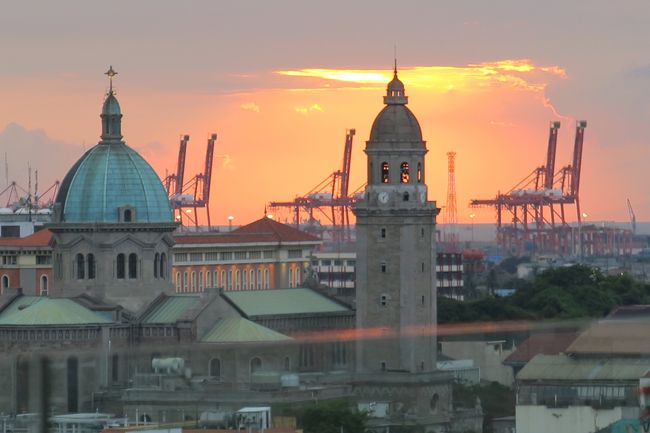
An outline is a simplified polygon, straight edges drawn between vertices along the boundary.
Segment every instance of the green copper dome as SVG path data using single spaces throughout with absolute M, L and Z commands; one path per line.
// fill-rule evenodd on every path
M 121 128 L 121 111 L 117 100 L 111 87 L 104 103 L 101 115 L 102 121 L 102 140 L 82 156 L 65 176 L 56 199 L 58 207 L 59 222 L 72 223 L 115 223 L 122 222 L 145 223 L 166 223 L 173 222 L 172 212 L 166 192 L 159 178 L 153 169 L 141 156 L 122 141 Z M 129 208 L 127 219 L 119 214 Z

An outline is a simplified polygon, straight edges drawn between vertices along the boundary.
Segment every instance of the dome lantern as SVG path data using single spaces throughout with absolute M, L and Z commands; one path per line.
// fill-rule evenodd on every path
M 110 66 L 108 71 L 104 74 L 109 77 L 109 92 L 108 92 L 102 108 L 102 112 L 100 116 L 102 120 L 102 135 L 101 133 L 102 144 L 120 143 L 123 137 L 121 133 L 121 117 L 122 119 L 121 108 L 113 90 L 112 81 L 114 76 L 119 74 Z

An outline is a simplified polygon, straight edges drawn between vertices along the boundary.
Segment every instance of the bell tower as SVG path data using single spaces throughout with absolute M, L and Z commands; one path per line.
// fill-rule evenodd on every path
M 355 207 L 357 239 L 357 326 L 362 336 L 357 345 L 357 369 L 358 373 L 393 372 L 423 373 L 435 371 L 436 343 L 435 219 L 439 211 L 434 201 L 428 201 L 425 174 L 425 157 L 427 150 L 417 119 L 407 106 L 408 102 L 404 85 L 399 79 L 396 67 L 393 78 L 388 85 L 383 108 L 374 121 L 365 150 L 367 157 L 367 185 L 363 198 Z M 373 332 L 364 333 L 363 329 L 377 331 L 382 337 L 365 339 L 362 335 L 377 334 Z

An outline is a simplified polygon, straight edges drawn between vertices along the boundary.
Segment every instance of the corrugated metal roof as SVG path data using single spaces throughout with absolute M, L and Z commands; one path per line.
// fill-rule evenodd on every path
M 70 299 L 60 298 L 34 297 L 23 296 L 17 299 L 6 309 L 0 315 L 0 326 L 37 325 L 75 325 L 112 323 L 112 321 L 102 317 L 94 312 L 79 304 Z
M 166 298 L 144 317 L 142 323 L 174 323 L 180 319 L 188 310 L 194 308 L 200 299 L 200 295 L 174 295 Z
M 220 319 L 210 331 L 202 338 L 202 342 L 218 343 L 251 342 L 267 342 L 291 340 L 291 338 L 287 336 L 260 325 L 241 317 L 229 318 Z
M 647 332 L 650 326 L 650 320 L 630 320 L 632 321 L 620 320 L 610 321 L 608 320 L 594 324 L 580 335 L 566 350 L 570 353 L 593 354 L 623 354 L 627 355 L 634 354 L 650 354 L 650 334 Z
M 293 289 L 276 289 L 245 291 L 238 291 L 226 292 L 222 294 L 232 302 L 249 317 L 254 316 L 291 314 L 326 313 L 346 312 L 351 310 L 342 305 L 310 289 L 302 288 L 297 288 Z
M 643 376 L 650 368 L 650 360 L 627 358 L 588 359 L 572 358 L 564 354 L 556 355 L 540 355 L 534 357 L 517 375 L 517 380 L 531 380 L 602 381 L 625 380 L 636 380 Z

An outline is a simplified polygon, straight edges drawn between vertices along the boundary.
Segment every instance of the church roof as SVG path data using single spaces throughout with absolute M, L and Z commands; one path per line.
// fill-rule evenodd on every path
M 313 290 L 305 288 L 294 288 L 290 289 L 277 289 L 242 291 L 232 291 L 221 294 L 248 317 L 271 315 L 286 315 L 351 312 L 348 307 Z
M 142 323 L 149 324 L 159 324 L 163 323 L 170 324 L 176 323 L 180 319 L 184 317 L 188 311 L 195 308 L 200 299 L 200 295 L 172 295 L 165 298 L 142 318 Z
M 642 358 L 575 358 L 564 354 L 554 355 L 545 355 L 541 354 L 534 357 L 517 375 L 517 380 L 538 380 L 561 381 L 602 381 L 633 380 L 637 381 L 647 373 L 650 369 L 648 361 Z
M 255 323 L 242 317 L 235 317 L 231 318 L 225 318 L 218 320 L 214 326 L 200 341 L 210 343 L 232 343 L 255 342 L 272 342 L 292 340 L 292 338 Z
M 21 296 L 16 299 L 6 308 L 0 314 L 0 326 L 26 326 L 33 325 L 37 326 L 50 325 L 80 325 L 103 324 L 112 323 L 111 321 L 88 309 L 70 299 L 62 298 L 53 298 L 30 296 Z
M 223 243 L 227 244 L 238 243 L 267 242 L 277 243 L 280 242 L 321 242 L 318 238 L 312 235 L 285 224 L 277 222 L 267 217 L 264 217 L 249 224 L 240 227 L 230 232 L 223 233 L 195 234 L 184 235 L 175 236 L 176 244 L 218 244 Z

